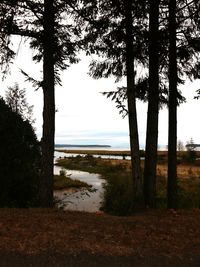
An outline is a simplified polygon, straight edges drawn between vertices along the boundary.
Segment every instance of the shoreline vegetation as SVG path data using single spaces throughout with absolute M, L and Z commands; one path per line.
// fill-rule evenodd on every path
M 78 150 L 70 149 L 57 149 L 56 147 L 55 151 L 60 152 L 62 152 L 68 154 L 75 154 L 79 155 L 81 154 L 88 155 L 86 154 L 91 155 L 106 155 L 121 156 L 125 155 L 126 156 L 130 156 L 130 152 L 129 150 L 121 151 L 120 150 L 116 151 L 110 150 L 111 151 L 107 150 L 86 150 L 82 149 Z
M 82 189 L 84 188 L 91 189 L 89 188 L 93 187 L 85 182 L 81 181 L 77 179 L 72 179 L 70 178 L 71 174 L 67 174 L 67 171 L 63 168 L 61 168 L 59 175 L 54 175 L 54 190 L 63 190 L 78 189 Z
M 104 150 L 82 149 L 61 149 L 55 148 L 55 151 L 68 154 L 83 155 L 92 155 L 118 156 L 130 156 L 130 150 Z M 179 162 L 180 160 L 184 161 L 184 158 L 187 162 L 187 159 L 189 151 L 177 151 L 177 157 Z M 166 150 L 161 150 L 157 152 L 158 156 L 158 161 L 167 160 L 168 151 Z M 141 157 L 145 157 L 145 152 L 144 150 L 140 150 L 140 155 Z M 200 158 L 200 151 L 195 151 L 196 157 L 199 158 Z
M 69 190 L 73 188 L 79 189 L 88 188 L 88 189 L 92 187 L 92 186 L 88 184 L 77 179 L 71 179 L 71 178 L 64 175 L 54 175 L 54 190 Z
M 86 155 L 82 156 L 78 155 L 73 157 L 66 157 L 58 159 L 56 165 L 60 166 L 67 169 L 84 171 L 92 173 L 98 173 L 108 182 L 104 187 L 105 190 L 102 210 L 108 213 L 118 215 L 125 215 L 132 214 L 136 204 L 133 198 L 131 174 L 131 164 L 130 160 L 110 159 L 96 158 L 92 156 L 97 151 L 80 150 Z M 179 202 L 179 208 L 199 208 L 200 204 L 200 167 L 199 152 L 197 152 L 197 158 L 192 161 L 188 158 L 187 151 L 178 152 L 178 192 L 180 201 Z M 167 194 L 166 190 L 167 186 L 167 151 L 159 151 L 158 154 L 157 179 L 157 194 L 156 198 L 157 204 L 157 208 L 167 208 Z M 102 155 L 110 155 L 110 151 L 105 151 L 101 151 Z M 141 166 L 143 171 L 144 160 L 141 160 Z M 73 150 L 73 152 L 79 153 L 79 151 Z M 111 153 L 116 153 L 116 151 L 111 151 Z

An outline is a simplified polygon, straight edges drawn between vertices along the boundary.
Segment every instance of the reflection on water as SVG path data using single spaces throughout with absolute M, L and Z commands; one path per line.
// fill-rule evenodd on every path
M 92 188 L 88 189 L 76 190 L 78 189 L 62 190 L 58 190 L 54 191 L 54 195 L 58 202 L 57 207 L 61 207 L 65 210 L 75 210 L 80 211 L 95 212 L 100 210 L 103 194 L 103 183 L 105 183 L 105 180 L 101 178 L 99 174 L 93 174 L 86 172 L 71 170 L 67 170 L 67 175 L 70 174 L 70 178 L 73 179 L 77 179 L 81 181 L 85 182 L 90 185 L 92 185 Z M 54 174 L 59 174 L 62 168 L 58 166 L 54 166 Z M 63 157 L 64 156 L 59 154 L 66 154 L 64 153 L 56 152 L 55 155 L 56 158 L 61 157 L 59 156 Z

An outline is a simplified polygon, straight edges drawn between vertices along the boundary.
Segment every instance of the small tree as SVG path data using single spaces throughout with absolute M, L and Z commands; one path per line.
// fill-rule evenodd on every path
M 6 97 L 5 99 L 7 104 L 12 110 L 14 112 L 18 114 L 25 120 L 27 120 L 32 124 L 34 123 L 33 116 L 33 106 L 29 106 L 28 102 L 27 102 L 25 89 L 20 89 L 18 84 L 17 83 L 12 87 L 8 87 L 7 91 L 6 92 Z
M 178 140 L 177 145 L 177 150 L 179 151 L 183 151 L 184 149 L 184 145 L 182 141 L 180 140 Z
M 196 154 L 194 142 L 192 137 L 189 142 L 188 140 L 186 146 L 187 151 L 187 155 L 186 157 L 188 161 L 192 163 L 193 162 L 195 161 L 197 156 Z

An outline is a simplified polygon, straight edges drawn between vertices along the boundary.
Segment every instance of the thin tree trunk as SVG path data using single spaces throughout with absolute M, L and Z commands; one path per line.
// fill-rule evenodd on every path
M 142 181 L 140 163 L 139 141 L 138 134 L 137 115 L 136 108 L 135 90 L 134 75 L 134 58 L 133 35 L 133 28 L 132 23 L 133 25 L 132 14 L 132 5 L 130 0 L 125 0 L 126 23 L 126 57 L 127 79 L 127 88 L 128 110 L 129 125 L 130 139 L 131 157 L 132 167 L 133 185 L 135 198 L 140 199 L 143 194 L 142 185 Z
M 53 207 L 53 169 L 54 147 L 55 119 L 55 107 L 54 84 L 54 60 L 53 56 L 54 50 L 54 21 L 53 0 L 44 0 L 44 22 L 43 51 L 44 55 L 43 62 L 43 94 L 44 98 L 43 117 L 43 125 L 42 148 L 42 166 L 40 186 L 39 194 L 40 200 L 40 205 L 43 207 Z
M 176 0 L 170 0 L 169 5 L 169 115 L 168 150 L 168 188 L 167 186 L 168 192 L 168 208 L 177 208 L 177 157 L 176 153 L 177 149 L 177 60 L 176 37 Z
M 151 207 L 151 208 L 155 207 L 156 185 L 156 175 L 157 157 L 158 135 L 158 118 L 159 108 L 158 110 L 159 102 L 159 54 L 158 50 L 159 22 L 159 4 L 160 0 L 150 0 L 149 26 L 149 81 L 148 104 L 147 126 L 146 139 L 145 159 L 144 172 L 144 194 L 145 206 Z

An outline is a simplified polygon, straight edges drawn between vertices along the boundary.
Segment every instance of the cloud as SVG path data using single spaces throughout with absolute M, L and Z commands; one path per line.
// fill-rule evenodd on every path
M 128 133 L 126 132 L 99 132 L 83 131 L 81 132 L 72 132 L 67 134 L 63 133 L 64 134 L 58 134 L 56 137 L 56 143 L 71 144 L 86 144 L 90 145 L 95 144 L 104 145 L 119 146 L 123 146 L 128 147 L 129 145 L 129 140 Z
M 72 66 L 61 74 L 62 87 L 56 87 L 56 107 L 58 111 L 56 114 L 56 134 L 55 139 L 57 143 L 102 144 L 110 144 L 116 146 L 126 146 L 129 144 L 128 123 L 127 118 L 122 119 L 114 104 L 111 100 L 104 97 L 100 92 L 110 90 L 114 90 L 119 86 L 126 84 L 126 79 L 122 80 L 120 84 L 116 84 L 114 78 L 94 80 L 87 75 L 90 58 L 80 55 L 82 59 L 79 64 Z M 36 119 L 35 127 L 37 131 L 38 138 L 41 139 L 42 125 L 42 114 L 43 98 L 41 90 L 35 92 L 30 83 L 24 83 L 24 77 L 19 73 L 19 68 L 27 70 L 30 75 L 37 78 L 41 78 L 41 64 L 34 64 L 31 59 L 32 53 L 28 47 L 21 46 L 17 60 L 11 67 L 12 74 L 4 81 L 0 81 L 1 95 L 7 86 L 11 86 L 17 81 L 22 88 L 27 88 L 27 99 L 29 104 L 34 106 L 34 116 Z M 199 101 L 193 99 L 195 94 L 195 90 L 199 88 L 199 79 L 193 83 L 188 82 L 180 88 L 188 100 L 186 104 L 182 104 L 178 109 L 178 138 L 184 142 L 193 137 L 195 143 L 199 143 L 200 124 L 198 122 L 197 116 L 200 112 Z M 147 104 L 137 102 L 137 109 L 139 136 L 141 146 L 145 145 L 147 108 Z M 163 145 L 167 145 L 168 125 L 168 113 L 167 109 L 160 110 L 159 125 L 159 144 Z

